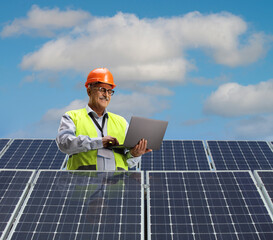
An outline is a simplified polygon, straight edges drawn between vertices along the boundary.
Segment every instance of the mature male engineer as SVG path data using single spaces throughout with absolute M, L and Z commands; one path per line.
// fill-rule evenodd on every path
M 128 127 L 128 123 L 123 117 L 107 111 L 107 107 L 110 102 L 116 86 L 111 72 L 105 68 L 96 68 L 89 73 L 85 85 L 89 98 L 89 102 L 85 108 L 66 112 L 62 117 L 56 140 L 58 146 L 61 151 L 69 155 L 67 166 L 67 170 L 128 170 L 128 166 L 134 168 L 141 159 L 141 155 L 151 151 L 151 149 L 147 149 L 147 141 L 142 138 L 134 148 L 119 153 L 108 148 L 113 145 L 123 144 Z

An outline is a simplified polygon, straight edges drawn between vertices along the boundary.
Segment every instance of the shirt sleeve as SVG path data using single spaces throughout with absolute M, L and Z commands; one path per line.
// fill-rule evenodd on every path
M 60 150 L 65 153 L 69 155 L 76 154 L 82 152 L 87 152 L 87 151 L 96 149 L 103 148 L 102 139 L 101 137 L 93 138 L 91 138 L 88 136 L 81 135 L 77 136 L 75 135 L 76 131 L 76 129 L 75 125 L 73 121 L 68 114 L 64 114 L 61 119 L 60 125 L 58 130 L 58 134 L 56 138 L 56 142 Z
M 126 160 L 130 169 L 131 168 L 138 166 L 137 165 L 141 160 L 141 156 L 139 157 L 134 157 L 130 154 L 129 150 L 126 155 L 127 160 Z

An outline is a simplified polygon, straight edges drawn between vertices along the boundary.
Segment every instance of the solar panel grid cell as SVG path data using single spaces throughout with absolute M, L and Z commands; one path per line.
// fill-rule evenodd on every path
M 150 226 L 149 231 L 149 235 L 150 239 L 243 239 L 271 239 L 273 236 L 273 225 L 272 220 L 257 189 L 249 172 L 149 172 L 147 176 L 149 187 L 148 195 L 149 207 L 148 217 Z
M 213 160 L 215 166 L 217 170 L 245 170 L 268 169 L 273 169 L 273 153 L 269 146 L 266 142 L 260 141 L 206 141 L 209 147 L 209 151 Z
M 142 188 L 141 189 L 142 181 L 141 173 L 132 172 L 128 173 L 122 172 L 79 172 L 51 171 L 41 171 L 32 191 L 11 235 L 10 239 L 76 239 L 131 239 L 133 240 L 142 239 L 143 235 L 143 231 Z
M 18 204 L 29 183 L 33 173 L 32 171 L 1 170 L 0 173 L 0 238 L 7 234 L 8 229 L 9 229 L 15 214 L 18 207 Z
M 13 169 L 60 169 L 62 166 L 65 158 L 65 154 L 61 153 L 58 149 L 56 144 L 54 140 L 20 139 L 15 139 L 8 148 L 2 156 L 0 160 L 0 168 Z
M 145 171 L 152 170 L 208 170 L 210 169 L 204 145 L 202 141 L 198 141 L 182 140 L 184 141 L 176 140 L 164 140 L 160 150 L 149 153 L 142 156 L 142 159 L 140 169 Z

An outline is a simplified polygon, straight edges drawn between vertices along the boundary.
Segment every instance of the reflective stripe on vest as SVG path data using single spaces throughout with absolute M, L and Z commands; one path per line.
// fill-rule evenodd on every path
M 84 109 L 75 110 L 67 112 L 73 121 L 76 127 L 76 136 L 82 135 L 86 135 L 92 138 L 98 137 L 96 129 L 92 120 L 88 114 L 86 108 L 82 108 Z M 121 145 L 124 142 L 126 129 L 126 120 L 122 117 L 118 115 L 108 112 L 107 130 L 107 134 L 116 138 Z M 92 151 L 78 153 L 71 156 L 68 161 L 67 166 L 67 170 L 75 170 L 82 166 L 95 165 L 97 170 L 97 150 L 90 150 Z M 116 165 L 116 169 L 121 168 L 128 171 L 128 165 L 126 161 L 125 155 L 114 152 L 114 154 Z

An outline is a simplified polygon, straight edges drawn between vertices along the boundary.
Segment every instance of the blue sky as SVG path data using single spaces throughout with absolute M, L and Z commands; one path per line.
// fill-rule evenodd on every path
M 169 125 L 164 139 L 225 140 L 273 140 L 273 91 L 272 12 L 273 4 L 269 1 L 219 1 L 214 0 L 200 1 L 81 1 L 1 1 L 0 16 L 0 70 L 1 74 L 0 83 L 1 125 L 0 138 L 55 138 L 62 113 L 69 110 L 84 107 L 88 100 L 84 85 L 88 72 L 97 67 L 106 67 L 110 69 L 118 86 L 109 106 L 109 110 L 125 117 L 129 121 L 132 115 L 168 120 Z

